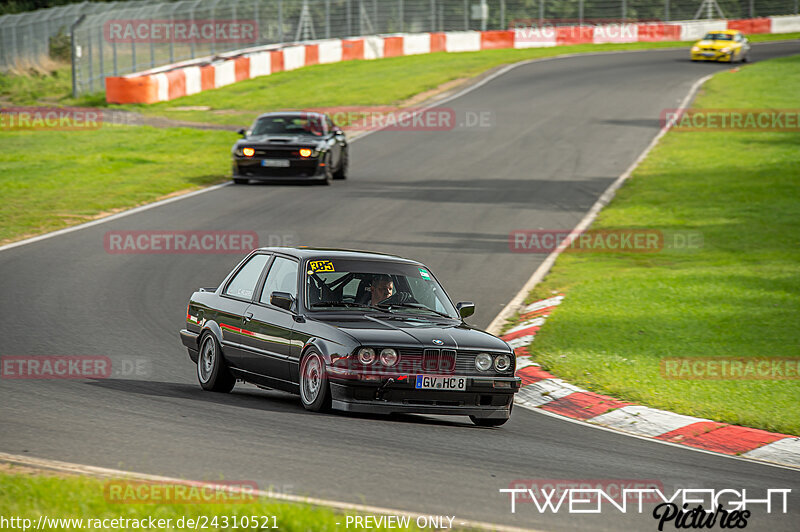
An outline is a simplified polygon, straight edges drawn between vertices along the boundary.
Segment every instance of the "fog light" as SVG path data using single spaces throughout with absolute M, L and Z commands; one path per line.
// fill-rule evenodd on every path
M 247 157 L 252 157 L 255 153 L 255 149 L 250 147 L 246 147 L 242 149 L 242 151 L 243 155 Z
M 494 362 L 495 368 L 498 372 L 502 372 L 508 370 L 511 364 L 511 359 L 509 355 L 505 354 L 501 354 L 496 357 Z
M 492 357 L 487 353 L 481 353 L 476 356 L 475 363 L 475 367 L 480 371 L 487 371 L 491 368 L 492 364 Z
M 380 362 L 385 366 L 389 367 L 393 366 L 397 363 L 398 357 L 397 351 L 391 348 L 387 348 L 382 350 L 380 354 Z
M 358 358 L 361 363 L 365 365 L 372 364 L 375 360 L 376 356 L 375 351 L 371 348 L 361 348 L 358 352 Z

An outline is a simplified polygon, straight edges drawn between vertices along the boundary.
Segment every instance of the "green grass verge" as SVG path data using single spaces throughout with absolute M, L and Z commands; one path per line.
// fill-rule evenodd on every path
M 554 290 L 566 292 L 566 298 L 531 345 L 531 353 L 545 368 L 577 385 L 645 405 L 736 424 L 800 435 L 800 380 L 667 380 L 660 374 L 659 363 L 662 357 L 797 357 L 800 352 L 799 318 L 800 310 L 800 132 L 697 132 L 673 131 L 667 134 L 597 219 L 591 229 L 639 228 L 701 232 L 705 241 L 701 250 L 692 253 L 672 250 L 654 254 L 563 253 L 549 276 L 530 296 L 530 300 L 548 296 Z M 705 85 L 694 106 L 701 108 L 797 108 L 800 91 L 800 56 L 770 60 L 716 75 Z
M 221 181 L 230 171 L 228 152 L 237 135 L 222 131 L 205 131 L 181 128 L 161 129 L 146 127 L 106 126 L 98 130 L 75 131 L 32 130 L 28 131 L 0 131 L 0 188 L 3 200 L 0 204 L 0 241 L 51 231 L 88 220 L 97 215 L 149 202 L 176 191 L 201 187 Z
M 195 529 L 185 524 L 187 519 L 192 519 L 208 526 L 202 530 L 218 530 L 253 529 L 252 523 L 267 524 L 264 530 L 296 531 L 300 532 L 345 530 L 346 515 L 358 515 L 354 513 L 337 513 L 328 508 L 297 504 L 281 503 L 265 499 L 230 504 L 216 503 L 162 504 L 108 502 L 104 495 L 105 480 L 86 477 L 61 477 L 0 473 L 0 516 L 6 519 L 17 517 L 31 520 L 31 526 L 35 527 L 41 515 L 53 519 L 83 519 L 83 527 L 64 522 L 42 528 L 54 530 L 79 530 L 88 528 L 88 520 L 121 519 L 163 519 L 162 524 L 171 526 L 164 528 L 150 528 L 147 520 L 143 529 L 127 521 L 128 526 L 116 526 L 115 529 L 178 530 Z M 178 521 L 182 517 L 184 526 L 178 527 Z M 386 527 L 378 527 L 374 530 L 390 530 Z M 407 530 L 420 530 L 414 526 Z M 228 526 L 223 527 L 226 517 Z M 277 523 L 277 530 L 271 527 Z

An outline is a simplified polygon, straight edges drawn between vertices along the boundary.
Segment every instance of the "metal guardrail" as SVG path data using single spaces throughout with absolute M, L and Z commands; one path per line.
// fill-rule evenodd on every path
M 123 75 L 163 65 L 249 47 L 301 40 L 352 37 L 359 35 L 445 31 L 506 29 L 518 25 L 564 25 L 568 24 L 687 20 L 698 18 L 745 18 L 798 14 L 798 0 L 183 0 L 168 2 L 148 0 L 131 0 L 107 3 L 86 2 L 0 17 L 0 71 L 48 67 L 54 58 L 68 60 L 74 48 L 75 93 L 103 92 L 105 77 Z M 138 21 L 151 29 L 158 25 L 172 32 L 178 23 L 189 27 L 205 23 L 230 23 L 234 21 L 245 22 L 255 29 L 252 38 L 233 40 L 214 34 L 209 38 L 143 38 L 130 33 Z

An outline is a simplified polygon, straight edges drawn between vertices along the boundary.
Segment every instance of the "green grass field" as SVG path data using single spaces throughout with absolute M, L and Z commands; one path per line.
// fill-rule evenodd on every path
M 0 242 L 54 230 L 89 220 L 101 213 L 107 213 L 149 202 L 176 191 L 197 188 L 219 182 L 230 173 L 229 150 L 237 135 L 221 131 L 205 131 L 182 128 L 159 129 L 148 127 L 106 126 L 96 130 L 76 131 L 31 130 L 27 131 L 0 131 L 0 188 L 3 200 L 0 206 Z
M 659 253 L 567 253 L 560 256 L 548 278 L 528 297 L 533 300 L 548 296 L 555 289 L 567 295 L 530 348 L 534 358 L 555 375 L 581 386 L 641 404 L 735 424 L 800 435 L 800 380 L 675 380 L 662 378 L 658 362 L 664 357 L 798 357 L 800 353 L 800 153 L 800 132 L 702 132 L 670 131 L 595 221 L 592 229 L 646 228 L 668 231 L 697 231 L 703 235 L 703 248 L 694 252 L 672 250 Z M 800 89 L 800 55 L 757 63 L 733 72 L 719 73 L 706 84 L 696 101 L 696 108 L 755 108 L 798 109 Z
M 7 519 L 16 518 L 29 519 L 28 528 L 36 527 L 41 515 L 49 519 L 43 523 L 42 530 L 78 530 L 108 528 L 120 530 L 177 530 L 196 529 L 186 521 L 191 519 L 203 530 L 259 529 L 304 532 L 346 530 L 347 515 L 356 516 L 353 512 L 338 513 L 326 508 L 307 505 L 284 503 L 263 499 L 234 503 L 182 503 L 160 504 L 141 502 L 109 502 L 104 492 L 107 481 L 94 478 L 70 476 L 66 477 L 17 474 L 0 471 L 0 517 Z M 137 526 L 129 521 L 118 521 L 115 527 L 110 519 L 144 519 L 144 527 Z M 17 525 L 4 528 L 22 528 L 23 521 L 16 521 Z M 95 526 L 96 520 L 105 521 L 106 526 Z M 390 527 L 380 526 L 373 530 L 390 530 Z M 154 520 L 155 528 L 149 526 L 151 516 Z M 52 521 L 56 519 L 73 519 L 73 521 Z M 415 525 L 406 530 L 419 530 Z M 160 489 L 153 494 L 167 492 Z

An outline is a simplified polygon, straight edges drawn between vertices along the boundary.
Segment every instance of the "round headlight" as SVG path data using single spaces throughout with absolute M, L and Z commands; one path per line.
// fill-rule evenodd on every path
M 387 348 L 380 351 L 380 362 L 385 366 L 389 367 L 393 366 L 397 363 L 398 359 L 398 355 L 396 349 Z
M 499 354 L 495 359 L 494 364 L 495 368 L 498 372 L 502 372 L 508 370 L 511 365 L 511 359 L 509 355 L 505 354 Z
M 371 348 L 366 347 L 359 349 L 358 354 L 358 358 L 361 363 L 367 365 L 371 364 L 375 361 L 376 357 L 375 351 Z
M 475 366 L 477 370 L 482 371 L 488 371 L 492 366 L 493 361 L 491 356 L 487 353 L 481 353 L 476 356 L 475 362 Z
M 299 152 L 300 156 L 304 158 L 310 157 L 312 154 L 312 150 L 307 148 L 303 148 L 299 150 Z
M 242 149 L 242 151 L 243 155 L 247 157 L 252 157 L 255 153 L 255 152 L 254 148 L 250 147 L 246 147 Z

